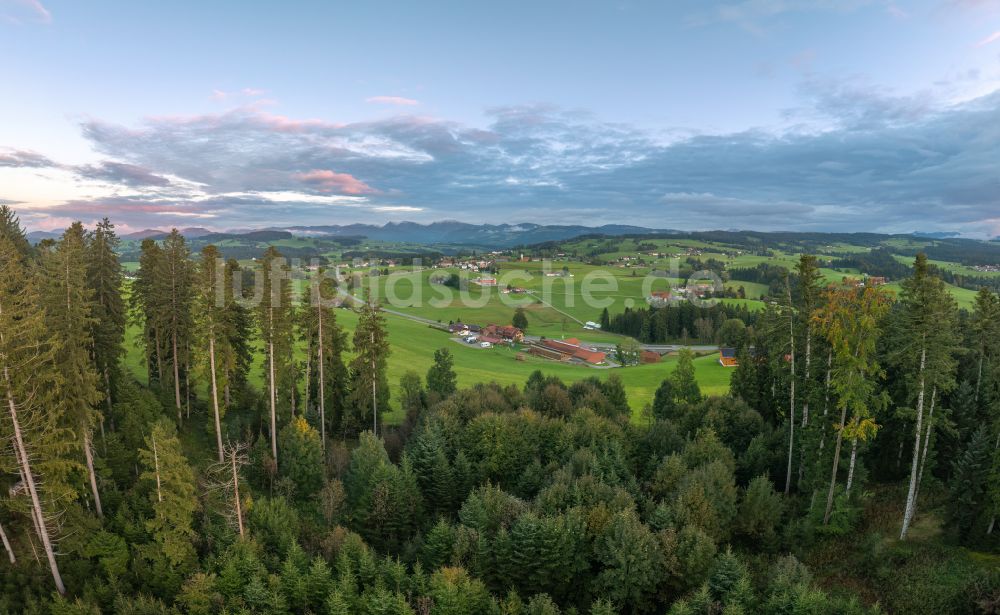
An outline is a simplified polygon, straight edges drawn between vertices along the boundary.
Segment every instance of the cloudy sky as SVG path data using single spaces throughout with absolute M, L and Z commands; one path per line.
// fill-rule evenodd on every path
M 450 2 L 140 2 L 0 0 L 0 202 L 11 204 L 29 229 L 53 229 L 110 216 L 123 231 L 188 225 L 221 229 L 269 226 L 456 219 L 469 222 L 622 223 L 681 229 L 727 228 L 889 231 L 950 230 L 973 236 L 1000 235 L 1000 0 L 754 0 Z

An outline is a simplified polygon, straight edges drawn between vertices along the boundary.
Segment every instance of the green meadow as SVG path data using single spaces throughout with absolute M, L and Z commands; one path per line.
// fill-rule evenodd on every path
M 633 420 L 640 421 L 642 408 L 652 401 L 656 388 L 676 368 L 677 356 L 665 356 L 660 363 L 623 368 L 605 369 L 555 362 L 523 354 L 519 361 L 517 351 L 506 347 L 485 349 L 454 341 L 446 332 L 399 316 L 386 314 L 392 352 L 388 360 L 389 380 L 393 390 L 392 410 L 384 416 L 392 424 L 403 418 L 397 404 L 399 379 L 407 370 L 414 370 L 423 377 L 433 361 L 433 352 L 440 348 L 448 348 L 454 357 L 454 366 L 460 386 L 470 386 L 476 383 L 494 381 L 501 384 L 522 386 L 532 372 L 539 369 L 545 374 L 557 376 L 568 383 L 591 377 L 605 379 L 613 373 L 622 378 L 633 412 Z M 703 393 L 720 395 L 727 393 L 732 370 L 719 365 L 717 352 L 695 358 L 696 375 Z M 128 329 L 125 363 L 130 373 L 144 383 L 146 376 L 141 349 L 135 343 L 139 330 L 133 326 Z M 258 350 L 250 377 L 253 386 L 263 389 L 263 354 Z M 350 333 L 357 324 L 358 314 L 349 310 L 336 310 L 337 321 Z

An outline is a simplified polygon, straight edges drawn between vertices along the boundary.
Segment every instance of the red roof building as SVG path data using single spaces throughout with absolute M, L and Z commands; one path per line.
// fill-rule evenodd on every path
M 607 355 L 603 352 L 589 350 L 578 345 L 578 340 L 571 338 L 570 340 L 562 341 L 547 339 L 542 342 L 546 347 L 561 353 L 591 364 L 596 364 L 603 363 Z M 572 341 L 577 344 L 568 343 Z

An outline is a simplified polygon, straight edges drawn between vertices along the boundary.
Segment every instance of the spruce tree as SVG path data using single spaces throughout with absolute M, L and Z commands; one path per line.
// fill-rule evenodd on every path
M 263 274 L 260 279 L 262 287 L 258 292 L 260 299 L 257 309 L 257 319 L 265 349 L 265 379 L 268 389 L 268 403 L 270 415 L 270 425 L 269 429 L 272 455 L 275 463 L 278 463 L 278 415 L 279 383 L 285 381 L 285 374 L 291 367 L 292 328 L 293 324 L 290 282 L 284 257 L 272 245 L 265 252 L 262 258 Z
M 191 367 L 187 351 L 192 340 L 191 336 L 193 327 L 192 317 L 194 268 L 190 258 L 190 253 L 184 238 L 175 228 L 163 242 L 162 255 L 156 275 L 158 279 L 156 283 L 160 291 L 157 295 L 163 303 L 151 307 L 162 316 L 157 319 L 162 325 L 165 345 L 171 368 L 171 375 L 178 426 L 182 421 L 181 381 Z
M 202 249 L 196 272 L 194 307 L 195 346 L 198 351 L 198 365 L 209 385 L 208 393 L 211 398 L 218 459 L 221 463 L 224 458 L 224 451 L 221 420 L 227 408 L 220 397 L 228 385 L 228 371 L 223 367 L 234 363 L 234 350 L 231 345 L 232 333 L 228 330 L 231 324 L 226 311 L 230 301 L 231 286 L 226 284 L 225 267 L 218 249 L 212 244 Z
M 87 283 L 93 294 L 91 337 L 93 341 L 93 360 L 101 383 L 109 418 L 120 376 L 119 361 L 124 352 L 123 346 L 126 324 L 126 309 L 122 295 L 123 281 L 122 269 L 117 252 L 119 244 L 114 225 L 105 217 L 87 237 Z
M 908 378 L 908 399 L 915 401 L 915 419 L 914 442 L 908 491 L 899 539 L 905 539 L 915 513 L 925 404 L 934 389 L 941 391 L 950 390 L 954 383 L 954 373 L 956 365 L 957 339 L 956 323 L 957 307 L 941 279 L 931 274 L 926 255 L 920 252 L 915 259 L 913 275 L 902 283 L 899 316 L 894 323 L 889 360 Z
M 56 364 L 60 377 L 60 384 L 54 391 L 59 408 L 68 428 L 74 430 L 85 459 L 89 484 L 97 514 L 104 516 L 93 459 L 92 433 L 100 418 L 95 407 L 103 400 L 98 375 L 91 357 L 94 350 L 94 340 L 91 335 L 95 322 L 92 312 L 94 301 L 94 293 L 87 283 L 85 233 L 81 223 L 77 222 L 67 229 L 56 246 L 45 251 L 42 260 L 45 282 L 42 304 L 46 315 L 46 324 L 57 340 Z
M 57 349 L 45 325 L 43 313 L 38 309 L 39 297 L 35 281 L 27 270 L 17 244 L 6 234 L 0 233 L 0 394 L 9 423 L 3 427 L 3 435 L 10 437 L 12 458 L 5 447 L 0 459 L 5 469 L 20 475 L 30 502 L 28 513 L 41 545 L 57 590 L 61 594 L 66 593 L 56 557 L 54 543 L 55 523 L 52 515 L 58 511 L 44 505 L 53 501 L 42 489 L 52 487 L 54 483 L 42 483 L 38 465 L 54 455 L 48 449 L 48 442 L 64 443 L 68 437 L 58 425 L 58 418 L 45 394 L 58 379 L 53 359 Z
M 446 398 L 455 392 L 457 388 L 456 382 L 457 378 L 453 368 L 453 358 L 449 350 L 445 348 L 440 348 L 434 352 L 433 361 L 433 365 L 429 368 L 426 379 L 428 392 L 437 394 L 440 400 Z
M 355 433 L 371 425 L 376 434 L 378 429 L 379 412 L 388 411 L 389 390 L 386 372 L 387 359 L 390 353 L 385 320 L 377 304 L 367 302 L 362 309 L 353 339 L 355 357 L 350 364 L 351 385 L 348 401 L 349 414 L 345 417 L 344 424 L 345 431 Z

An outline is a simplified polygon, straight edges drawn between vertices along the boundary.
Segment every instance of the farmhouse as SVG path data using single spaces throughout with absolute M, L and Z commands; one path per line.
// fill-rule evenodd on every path
M 502 326 L 491 324 L 486 327 L 482 332 L 487 336 L 492 337 L 507 342 L 521 342 L 524 336 L 523 332 L 518 328 L 510 325 Z
M 557 352 L 567 357 L 595 365 L 605 362 L 606 356 L 604 352 L 595 351 L 584 348 L 579 345 L 579 341 L 575 338 L 570 338 L 563 341 L 548 339 L 542 341 L 543 345 L 550 350 Z

